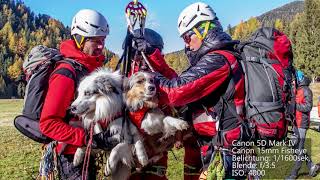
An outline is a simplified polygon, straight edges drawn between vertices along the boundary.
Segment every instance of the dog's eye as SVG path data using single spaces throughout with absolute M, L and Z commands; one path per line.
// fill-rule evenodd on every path
M 91 96 L 95 95 L 99 93 L 99 91 L 95 90 L 91 91 L 86 91 L 84 92 L 84 96 Z
M 89 91 L 85 91 L 84 94 L 84 96 L 90 96 L 91 93 Z
M 154 83 L 154 79 L 150 79 L 149 81 L 150 83 Z
M 142 79 L 136 82 L 139 84 L 142 84 L 145 80 L 146 79 Z

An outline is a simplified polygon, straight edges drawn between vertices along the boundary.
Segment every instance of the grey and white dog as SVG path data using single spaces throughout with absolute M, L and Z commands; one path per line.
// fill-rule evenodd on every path
M 78 96 L 71 106 L 72 112 L 76 114 L 82 118 L 84 128 L 88 130 L 92 122 L 95 122 L 94 130 L 94 134 L 107 130 L 111 131 L 112 137 L 117 142 L 121 142 L 112 149 L 109 156 L 106 167 L 106 174 L 111 174 L 111 179 L 126 179 L 130 174 L 131 168 L 134 162 L 133 157 L 134 152 L 140 164 L 144 166 L 148 163 L 148 159 L 147 154 L 142 142 L 142 138 L 137 128 L 129 121 L 125 121 L 126 125 L 122 126 L 124 120 L 122 116 L 116 118 L 122 111 L 123 106 L 122 91 L 123 78 L 118 71 L 114 72 L 108 69 L 103 68 L 92 73 L 81 81 L 78 88 Z M 85 152 L 85 147 L 77 149 L 74 158 L 74 165 L 77 166 L 83 161 Z M 107 129 L 103 130 L 99 123 L 107 124 Z M 121 139 L 121 133 L 122 132 L 123 136 Z M 132 140 L 134 143 L 128 142 Z

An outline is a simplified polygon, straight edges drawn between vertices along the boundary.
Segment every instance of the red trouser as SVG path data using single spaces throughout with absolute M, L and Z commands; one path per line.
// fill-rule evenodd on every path
M 185 152 L 184 161 L 184 180 L 198 180 L 201 172 L 202 165 L 200 149 L 199 145 L 198 145 L 196 140 L 195 137 L 190 137 L 192 138 L 188 138 L 184 143 Z
M 167 180 L 166 173 L 167 165 L 167 161 L 168 157 L 166 152 L 163 157 L 156 163 L 155 163 L 150 166 L 145 167 L 142 171 L 143 172 L 135 172 L 130 176 L 129 180 Z

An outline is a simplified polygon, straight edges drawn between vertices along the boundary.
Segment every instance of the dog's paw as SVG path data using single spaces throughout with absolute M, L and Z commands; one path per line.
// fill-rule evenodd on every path
M 148 163 L 148 157 L 146 156 L 140 156 L 142 157 L 138 157 L 139 162 L 143 167 L 147 165 Z
M 132 157 L 133 154 L 129 152 L 128 154 L 123 156 L 122 159 L 122 163 L 128 167 L 129 168 L 133 168 L 131 167 L 135 164 L 133 156 Z
M 186 121 L 180 120 L 181 122 L 178 123 L 176 128 L 181 131 L 184 130 L 188 129 L 189 127 L 188 123 Z
M 106 163 L 104 174 L 105 172 L 105 176 L 107 176 L 107 177 L 111 175 L 112 172 L 109 164 L 109 160 L 107 160 L 107 165 Z
M 113 152 L 115 151 L 111 152 L 109 157 L 107 161 L 107 165 L 106 167 L 108 168 L 108 172 L 110 172 L 110 173 L 115 171 L 116 169 L 117 164 L 119 163 L 119 159 L 118 154 L 114 154 Z
M 148 156 L 145 148 L 142 142 L 143 141 L 137 141 L 135 144 L 134 148 L 135 152 L 136 155 L 139 162 L 142 166 L 146 166 L 148 163 Z
M 77 148 L 77 149 L 74 155 L 73 164 L 75 167 L 80 165 L 82 163 L 85 153 L 83 149 L 81 148 Z
M 163 120 L 164 125 L 166 130 L 171 131 L 173 131 L 180 130 L 180 131 L 188 129 L 189 126 L 187 122 L 180 119 L 175 118 L 168 116 Z

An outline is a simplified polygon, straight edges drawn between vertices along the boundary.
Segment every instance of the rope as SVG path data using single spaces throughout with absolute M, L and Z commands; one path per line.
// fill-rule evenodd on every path
M 42 149 L 43 149 L 41 161 L 40 160 L 39 174 L 37 178 L 37 179 L 54 180 L 55 175 L 54 173 L 56 165 L 55 161 L 56 157 L 55 146 L 56 148 L 57 142 L 55 141 L 53 141 L 48 144 L 43 146 Z
M 90 126 L 90 136 L 87 146 L 86 150 L 85 155 L 84 161 L 82 169 L 82 180 L 87 180 L 89 164 L 90 164 L 90 155 L 92 147 L 93 135 L 93 128 L 95 124 L 96 123 L 92 123 Z

